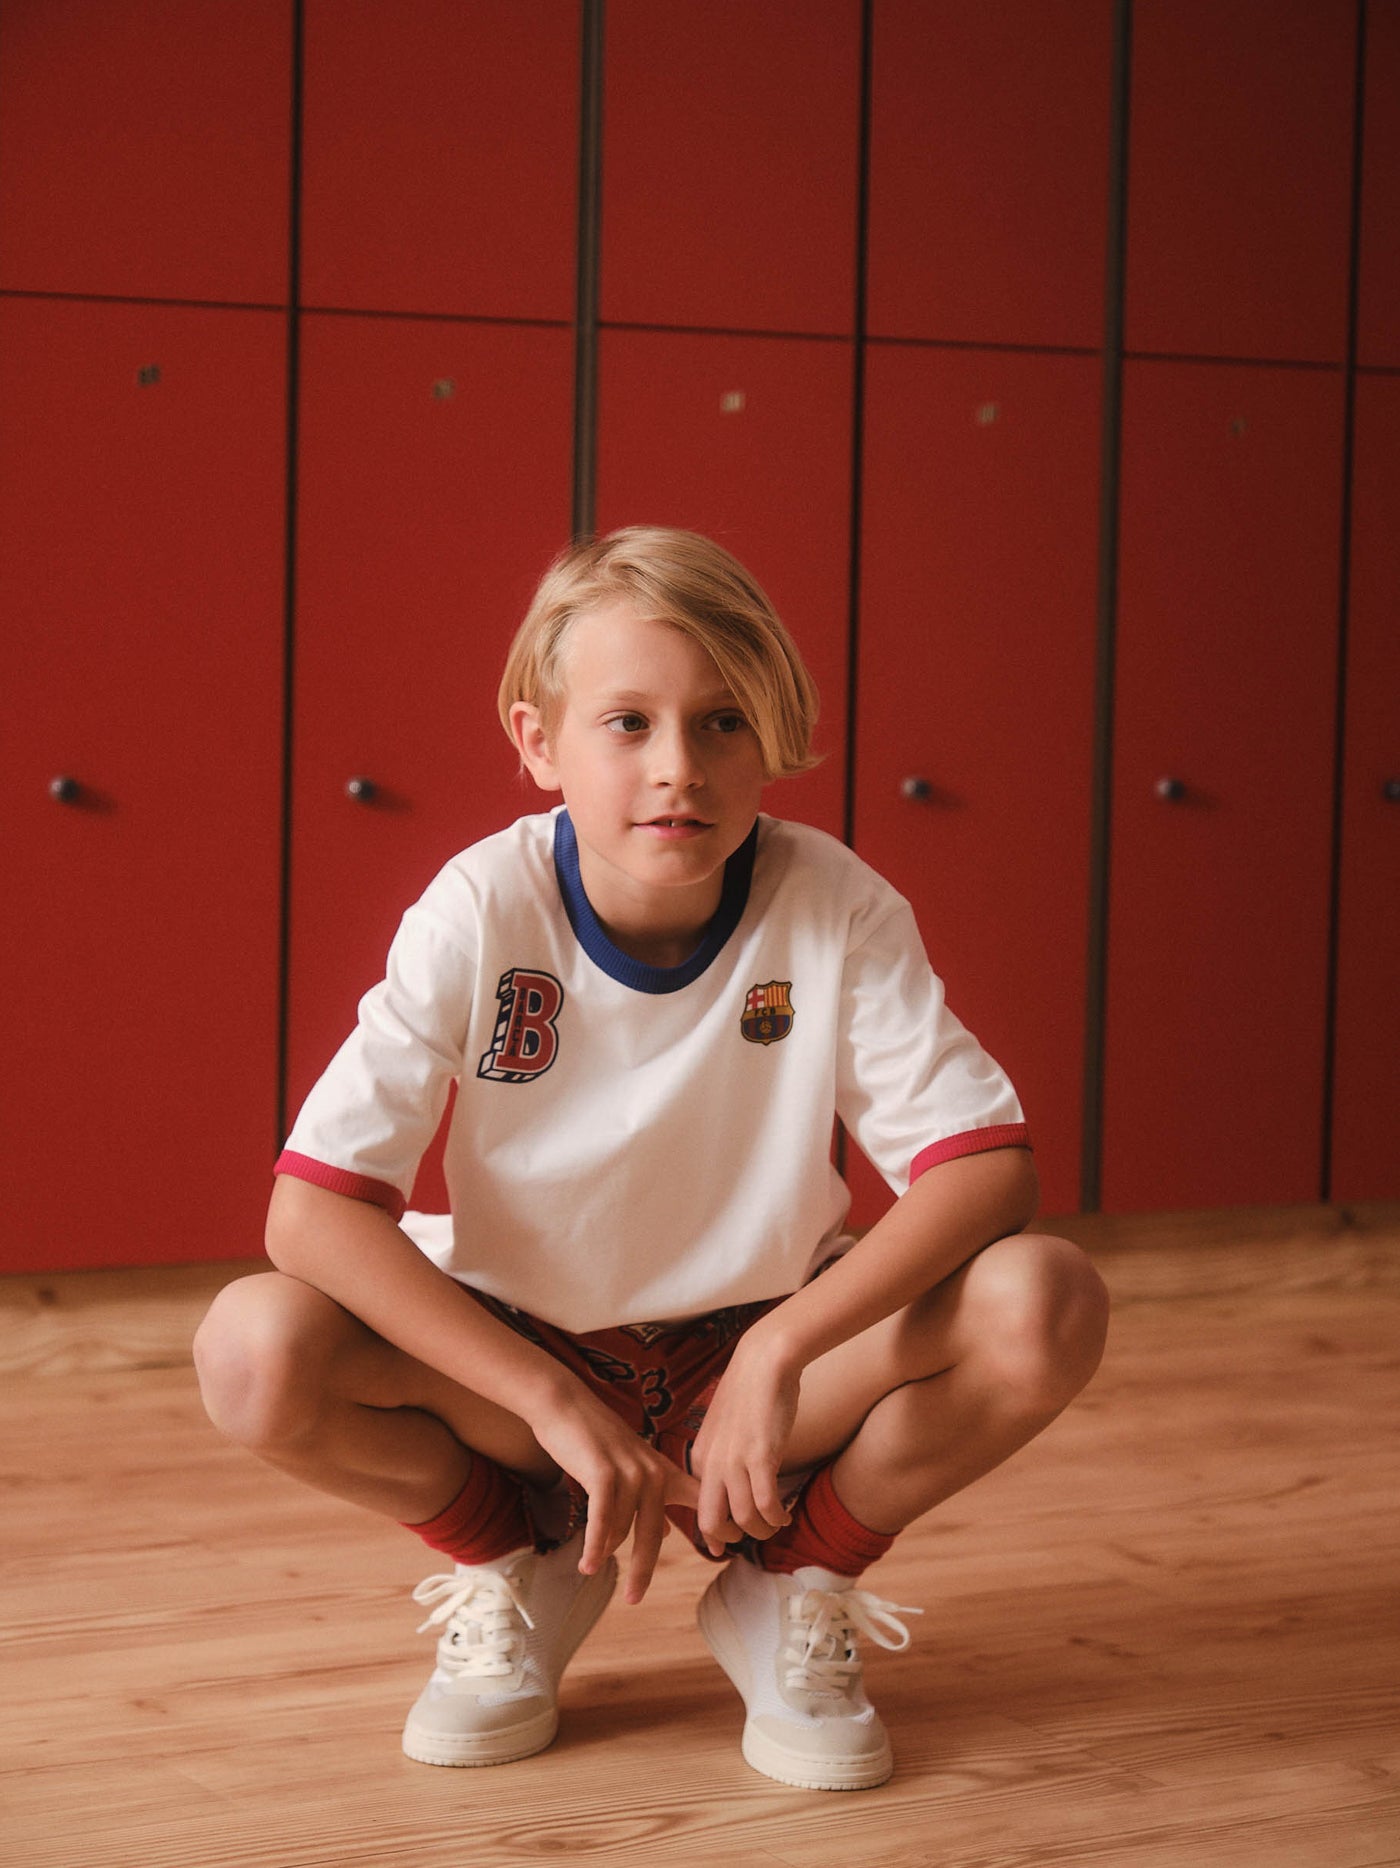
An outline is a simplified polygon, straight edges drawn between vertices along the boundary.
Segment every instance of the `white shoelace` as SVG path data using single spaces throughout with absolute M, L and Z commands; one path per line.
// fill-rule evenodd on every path
M 445 1623 L 444 1637 L 439 1646 L 439 1664 L 456 1675 L 473 1678 L 497 1678 L 513 1674 L 523 1657 L 524 1629 L 533 1629 L 535 1625 L 521 1598 L 514 1577 L 481 1567 L 466 1574 L 441 1574 L 428 1577 L 413 1590 L 413 1599 L 422 1605 L 439 1604 L 417 1630 L 420 1634 Z
M 918 1608 L 894 1604 L 863 1590 L 851 1589 L 839 1593 L 808 1589 L 789 1597 L 790 1640 L 782 1658 L 789 1663 L 785 1677 L 787 1689 L 842 1697 L 862 1671 L 857 1642 L 861 1635 L 889 1651 L 901 1651 L 910 1645 L 911 1633 L 900 1617 L 924 1612 Z

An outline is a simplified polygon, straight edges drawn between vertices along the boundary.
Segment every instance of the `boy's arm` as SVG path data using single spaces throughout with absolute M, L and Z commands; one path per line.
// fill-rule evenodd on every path
M 795 1415 L 803 1370 L 821 1355 L 904 1307 L 952 1275 L 988 1243 L 1023 1230 L 1037 1210 L 1038 1182 L 1031 1152 L 1018 1146 L 947 1160 L 924 1173 L 868 1233 L 826 1271 L 781 1303 L 747 1331 L 737 1347 L 695 1444 L 694 1465 L 701 1478 L 699 1525 L 717 1555 L 723 1524 L 731 1519 L 756 1536 L 767 1537 L 786 1520 L 776 1481 Z
M 590 1502 L 581 1570 L 591 1575 L 632 1531 L 633 1545 L 625 1588 L 626 1599 L 639 1601 L 650 1579 L 664 1531 L 666 1503 L 697 1504 L 696 1483 L 639 1438 L 566 1368 L 485 1310 L 457 1282 L 430 1262 L 383 1209 L 284 1174 L 275 1183 L 267 1224 L 267 1252 L 275 1268 L 320 1290 L 394 1346 L 525 1422 L 548 1457 L 584 1486 Z

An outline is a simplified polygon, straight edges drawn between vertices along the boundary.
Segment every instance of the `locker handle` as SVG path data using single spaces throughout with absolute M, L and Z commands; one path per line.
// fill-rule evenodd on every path
M 1187 787 L 1182 780 L 1173 776 L 1163 776 L 1156 781 L 1155 789 L 1157 797 L 1167 802 L 1177 802 L 1185 798 Z
M 900 788 L 902 796 L 910 801 L 927 801 L 933 796 L 933 786 L 927 778 L 911 774 L 902 780 Z
M 76 779 L 68 775 L 58 775 L 51 780 L 48 788 L 51 796 L 55 801 L 64 804 L 77 803 L 81 794 L 81 787 Z
M 352 799 L 365 804 L 373 803 L 377 795 L 377 786 L 372 779 L 361 776 L 353 776 L 347 782 L 345 788 L 346 794 Z

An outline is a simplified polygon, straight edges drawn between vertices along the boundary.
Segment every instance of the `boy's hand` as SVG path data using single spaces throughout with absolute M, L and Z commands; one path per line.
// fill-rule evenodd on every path
M 741 1342 L 717 1388 L 692 1452 L 692 1464 L 700 1479 L 698 1525 L 712 1554 L 719 1557 L 735 1536 L 734 1527 L 758 1539 L 768 1539 L 790 1520 L 778 1488 L 778 1477 L 796 1415 L 801 1373 L 783 1368 L 750 1337 Z
M 624 1600 L 630 1604 L 640 1603 L 653 1576 L 663 1538 L 670 1529 L 665 1508 L 672 1503 L 696 1509 L 701 1491 L 696 1480 L 651 1446 L 580 1384 L 561 1405 L 529 1422 L 540 1445 L 588 1494 L 588 1510 L 580 1572 L 594 1575 L 631 1533 L 632 1543 L 624 1581 Z

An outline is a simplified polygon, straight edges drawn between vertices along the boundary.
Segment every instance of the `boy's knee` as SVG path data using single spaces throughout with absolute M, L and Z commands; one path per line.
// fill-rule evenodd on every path
M 1032 1411 L 1055 1413 L 1086 1385 L 1102 1361 L 1110 1304 L 1104 1283 L 1084 1251 L 1066 1240 L 1042 1235 L 1021 1235 L 998 1242 L 976 1261 L 979 1306 L 991 1311 L 980 1339 L 998 1366 L 998 1374 Z
M 298 1281 L 270 1271 L 236 1281 L 219 1293 L 196 1333 L 192 1350 L 203 1402 L 210 1419 L 225 1435 L 255 1450 L 282 1443 L 306 1429 L 316 1386 L 315 1311 L 329 1301 Z

